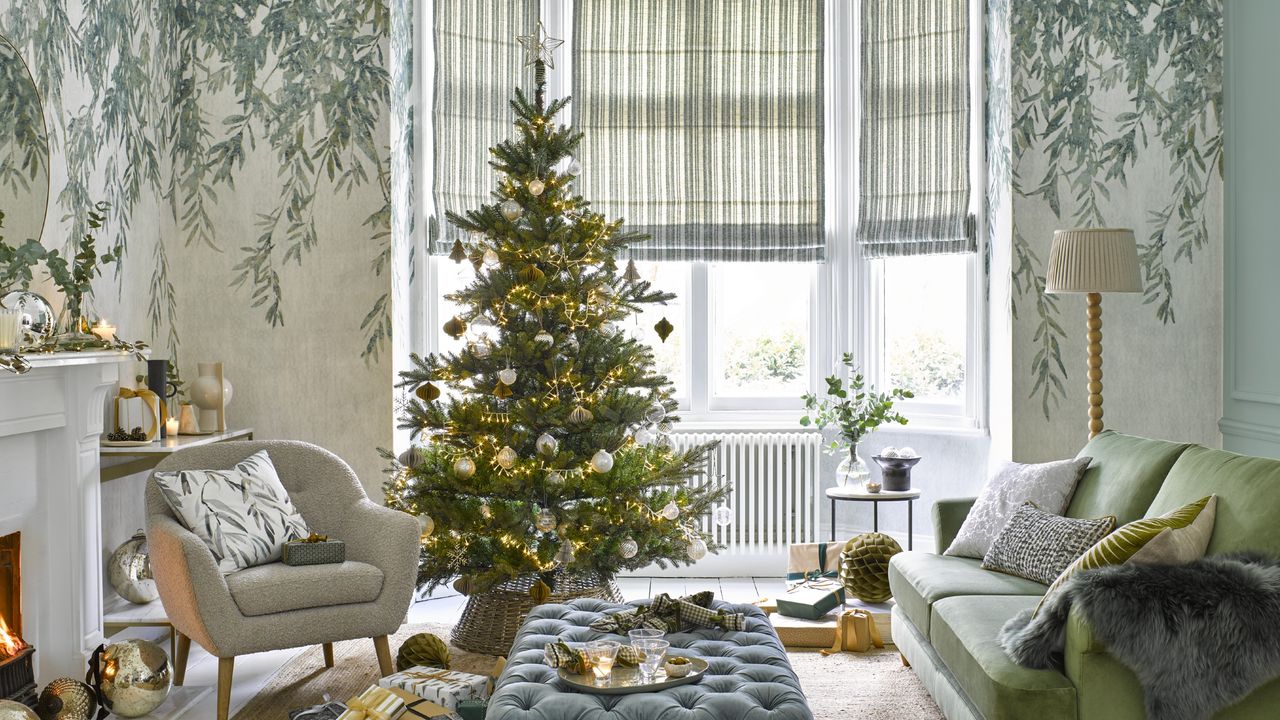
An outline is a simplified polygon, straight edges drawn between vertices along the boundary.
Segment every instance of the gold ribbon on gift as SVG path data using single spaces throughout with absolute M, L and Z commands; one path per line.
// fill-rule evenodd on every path
M 823 657 L 844 651 L 866 652 L 870 647 L 883 648 L 884 644 L 872 615 L 867 609 L 856 609 L 842 612 L 836 621 L 835 636 L 832 648 L 820 650 Z
M 120 387 L 118 394 L 118 399 L 127 399 L 140 398 L 152 411 L 155 423 L 147 432 L 147 440 L 154 440 L 158 436 L 160 427 L 162 427 L 166 417 L 164 406 L 159 397 L 154 391 L 146 388 L 135 389 Z M 115 426 L 126 431 L 132 430 L 132 428 L 121 427 L 120 422 L 118 403 L 115 408 Z
M 391 713 L 368 706 L 359 696 L 350 698 L 347 702 L 347 711 L 343 715 L 344 720 L 391 720 Z
M 322 543 L 328 541 L 328 536 L 312 532 L 307 538 L 299 538 L 294 542 L 307 543 Z

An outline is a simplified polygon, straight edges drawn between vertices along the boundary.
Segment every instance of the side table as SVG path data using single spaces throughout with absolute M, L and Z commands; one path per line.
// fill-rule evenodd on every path
M 860 486 L 828 488 L 825 493 L 830 500 L 831 510 L 831 542 L 836 541 L 836 505 L 838 501 L 847 502 L 871 502 L 873 506 L 873 530 L 878 531 L 878 505 L 882 502 L 906 502 L 908 509 L 908 550 L 913 549 L 913 502 L 922 496 L 922 490 L 914 488 L 904 491 L 883 491 L 876 493 L 870 493 Z

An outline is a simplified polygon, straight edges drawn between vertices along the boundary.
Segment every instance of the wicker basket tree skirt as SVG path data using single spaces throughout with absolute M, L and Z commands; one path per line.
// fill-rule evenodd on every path
M 539 578 L 534 575 L 505 582 L 489 591 L 470 595 L 460 620 L 453 630 L 451 641 L 453 645 L 466 651 L 491 655 L 507 655 L 526 615 L 536 605 L 529 592 Z M 554 590 L 545 602 L 555 604 L 579 598 L 594 598 L 622 603 L 621 594 L 612 579 L 604 579 L 591 575 L 562 573 L 557 575 Z

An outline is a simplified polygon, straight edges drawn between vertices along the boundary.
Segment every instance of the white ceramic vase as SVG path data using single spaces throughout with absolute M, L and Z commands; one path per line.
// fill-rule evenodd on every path
M 233 386 L 222 374 L 222 363 L 198 363 L 198 376 L 191 386 L 190 393 L 191 402 L 199 409 L 198 424 L 201 431 L 205 433 L 226 431 L 225 408 L 230 402 L 233 396 Z

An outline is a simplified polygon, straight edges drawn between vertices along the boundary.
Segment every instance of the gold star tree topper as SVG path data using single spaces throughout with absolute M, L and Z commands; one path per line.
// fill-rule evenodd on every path
M 525 66 L 534 64 L 540 60 L 548 67 L 554 69 L 553 52 L 563 44 L 563 40 L 552 38 L 546 34 L 543 24 L 539 21 L 533 34 L 516 37 L 517 41 L 529 56 Z

